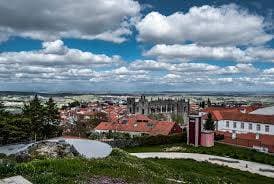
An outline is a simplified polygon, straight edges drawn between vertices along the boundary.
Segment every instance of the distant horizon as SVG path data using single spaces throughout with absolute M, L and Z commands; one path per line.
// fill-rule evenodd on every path
M 98 95 L 125 94 L 139 95 L 144 94 L 144 95 L 159 94 L 177 94 L 181 93 L 194 94 L 212 94 L 217 93 L 222 94 L 227 96 L 228 94 L 226 93 L 231 93 L 231 95 L 238 94 L 253 94 L 266 95 L 270 95 L 273 93 L 274 96 L 274 91 L 19 91 L 15 90 L 7 91 L 1 91 L 0 89 L 0 95 L 5 93 L 9 94 L 10 93 L 20 93 L 39 94 L 46 94 L 44 95 L 51 94 L 58 94 L 87 95 Z

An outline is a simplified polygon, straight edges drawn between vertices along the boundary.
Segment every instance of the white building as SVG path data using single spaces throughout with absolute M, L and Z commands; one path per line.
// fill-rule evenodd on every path
M 274 116 L 264 115 L 251 114 L 235 112 L 229 112 L 213 111 L 212 114 L 216 124 L 216 132 L 219 134 L 224 135 L 225 139 L 223 140 L 228 143 L 234 144 L 261 149 L 265 151 L 274 152 Z

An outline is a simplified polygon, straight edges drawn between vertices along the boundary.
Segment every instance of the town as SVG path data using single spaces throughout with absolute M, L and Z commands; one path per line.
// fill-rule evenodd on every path
M 84 100 L 79 95 L 79 101 L 74 99 L 65 104 L 63 99 L 59 104 L 53 100 L 59 100 L 63 97 L 53 97 L 37 95 L 24 96 L 24 105 L 19 112 L 17 107 L 12 107 L 18 110 L 13 111 L 11 106 L 4 106 L 11 103 L 6 101 L 1 101 L 1 142 L 0 153 L 12 157 L 16 160 L 22 162 L 30 161 L 38 156 L 51 158 L 66 157 L 81 155 L 87 158 L 102 158 L 106 157 L 117 148 L 131 152 L 137 156 L 144 157 L 144 156 L 153 157 L 146 154 L 146 149 L 150 150 L 150 146 L 160 149 L 156 146 L 168 146 L 161 151 L 169 154 L 161 157 L 166 158 L 172 157 L 172 153 L 189 152 L 208 153 L 208 155 L 230 155 L 222 158 L 213 158 L 213 163 L 218 164 L 233 163 L 235 159 L 248 160 L 271 165 L 273 164 L 274 142 L 274 106 L 270 106 L 258 101 L 249 103 L 239 102 L 230 100 L 221 102 L 214 97 L 202 96 L 197 99 L 193 97 L 175 96 L 168 94 L 159 96 L 160 95 L 117 95 L 113 96 L 95 95 Z M 252 152 L 267 157 L 263 160 L 258 160 L 255 155 L 250 158 L 246 155 L 227 153 L 226 147 L 232 147 L 229 149 L 242 149 L 246 152 Z M 243 170 L 274 178 L 270 165 L 255 171 L 246 164 Z M 138 146 L 142 150 L 144 155 L 138 155 Z M 69 143 L 65 148 L 60 148 L 63 142 Z M 227 165 L 241 170 L 241 164 L 237 166 Z M 219 150 L 211 153 L 211 148 Z M 196 160 L 195 155 L 186 158 L 190 158 Z M 192 151 L 185 150 L 185 146 Z M 224 150 L 218 148 L 224 146 Z M 36 125 L 32 128 L 31 124 Z

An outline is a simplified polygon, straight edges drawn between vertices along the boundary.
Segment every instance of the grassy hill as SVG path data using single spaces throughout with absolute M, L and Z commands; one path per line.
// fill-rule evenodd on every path
M 34 183 L 44 184 L 47 183 L 64 183 L 68 184 L 73 183 L 99 183 L 107 180 L 109 183 L 117 181 L 120 183 L 175 183 L 171 180 L 179 180 L 188 183 L 255 183 L 257 184 L 274 183 L 274 179 L 261 176 L 225 167 L 214 165 L 206 162 L 202 163 L 191 160 L 178 160 L 156 159 L 139 159 L 130 155 L 126 152 L 119 149 L 114 149 L 112 153 L 108 158 L 89 160 L 81 158 L 45 159 L 47 160 L 35 160 L 25 163 L 20 163 L 0 164 L 0 178 L 16 175 L 22 175 Z

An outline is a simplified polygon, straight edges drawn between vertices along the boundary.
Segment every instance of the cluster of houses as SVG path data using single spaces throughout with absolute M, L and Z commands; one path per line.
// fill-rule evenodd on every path
M 101 122 L 95 129 L 95 131 L 100 133 L 104 132 L 110 132 L 110 131 L 114 132 L 127 133 L 132 136 L 153 135 L 168 135 L 182 133 L 182 129 L 178 124 L 174 122 L 164 121 L 160 121 L 154 120 L 145 115 L 141 114 L 135 114 L 137 115 L 133 115 L 126 117 L 124 117 L 115 121 L 109 122 Z
M 274 152 L 274 111 L 270 111 L 267 113 L 264 111 L 270 108 L 257 108 L 253 106 L 247 106 L 249 107 L 234 108 L 230 108 L 210 107 L 203 110 L 200 114 L 202 118 L 203 124 L 206 120 L 208 113 L 212 113 L 211 114 L 215 123 L 215 134 L 224 136 L 222 141 L 229 144 L 233 144 L 241 146 L 253 148 L 261 151 L 268 152 Z
M 129 105 L 114 104 L 108 105 L 102 105 L 98 102 L 89 104 L 83 108 L 77 107 L 64 110 L 60 112 L 63 124 L 73 123 L 79 119 L 87 119 L 95 113 L 102 112 L 108 116 L 107 121 L 100 122 L 93 130 L 93 131 L 101 133 L 106 132 L 114 132 L 127 133 L 132 136 L 151 135 L 169 135 L 182 133 L 184 127 L 187 127 L 188 133 L 189 143 L 201 145 L 211 145 L 214 140 L 209 132 L 205 130 L 203 125 L 206 121 L 209 113 L 211 114 L 215 125 L 215 130 L 212 132 L 219 137 L 221 136 L 224 143 L 253 148 L 265 152 L 274 152 L 274 108 L 263 108 L 259 105 L 227 107 L 206 107 L 201 110 L 194 117 L 191 113 L 198 110 L 197 105 L 189 104 L 190 102 L 182 99 L 176 100 L 168 99 L 166 100 L 160 99 L 150 102 L 142 96 L 139 102 L 135 102 L 135 99 L 129 98 Z M 167 114 L 176 113 L 176 115 L 183 115 L 185 123 L 180 125 L 170 120 L 157 120 L 148 115 L 151 113 L 156 113 Z M 189 116 L 186 118 L 186 114 Z

